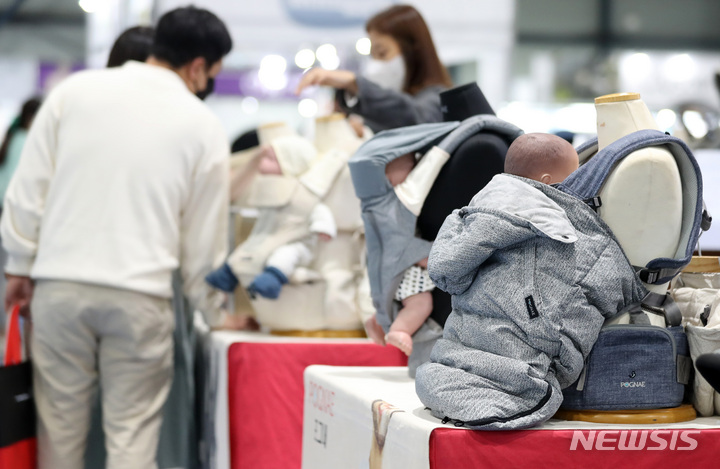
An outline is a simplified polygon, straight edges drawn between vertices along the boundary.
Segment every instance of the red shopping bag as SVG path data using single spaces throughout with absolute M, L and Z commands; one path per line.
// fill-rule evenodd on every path
M 34 402 L 32 398 L 32 369 L 29 361 L 22 361 L 22 342 L 19 317 L 19 307 L 15 306 L 11 312 L 8 321 L 4 366 L 0 367 L 0 469 L 35 469 L 37 464 L 35 430 L 35 415 Z

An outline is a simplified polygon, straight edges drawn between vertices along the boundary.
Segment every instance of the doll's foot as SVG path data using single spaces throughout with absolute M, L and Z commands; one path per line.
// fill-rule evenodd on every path
M 274 267 L 266 267 L 263 273 L 255 277 L 255 278 L 248 288 L 249 295 L 253 296 L 257 294 L 269 299 L 277 299 L 281 291 L 283 285 L 288 283 L 287 277 L 278 269 Z
M 404 332 L 398 331 L 390 331 L 385 337 L 385 341 L 389 344 L 394 346 L 400 349 L 404 353 L 408 356 L 412 353 L 413 344 L 411 335 Z
M 226 314 L 220 327 L 222 329 L 228 330 L 249 331 L 260 331 L 260 326 L 257 322 L 254 317 L 242 314 Z
M 364 322 L 364 326 L 367 336 L 371 339 L 373 343 L 384 346 L 385 344 L 385 333 L 381 326 L 378 323 L 375 316 L 373 316 Z
M 205 281 L 213 287 L 219 290 L 230 293 L 236 289 L 239 283 L 237 278 L 230 268 L 227 263 L 226 263 L 217 269 L 211 272 L 205 277 Z

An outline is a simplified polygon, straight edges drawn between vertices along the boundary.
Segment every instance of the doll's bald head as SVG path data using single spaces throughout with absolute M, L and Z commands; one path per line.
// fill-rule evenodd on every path
M 579 163 L 577 153 L 571 144 L 565 140 L 554 135 L 541 133 L 532 133 L 521 135 L 511 144 L 506 155 L 504 169 L 506 173 L 515 175 L 539 181 L 548 184 L 560 183 L 569 175 L 578 168 Z

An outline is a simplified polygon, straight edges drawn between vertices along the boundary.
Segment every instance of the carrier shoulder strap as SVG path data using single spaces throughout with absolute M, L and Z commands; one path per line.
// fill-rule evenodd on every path
M 579 158 L 579 163 L 581 166 L 591 159 L 598 151 L 598 138 L 594 137 L 593 139 L 587 141 L 580 145 L 576 148 Z
M 653 292 L 648 292 L 641 301 L 629 305 L 624 308 L 617 314 L 619 316 L 625 313 L 629 313 L 629 323 L 639 325 L 650 325 L 651 323 L 647 317 L 647 313 L 663 316 L 667 327 L 680 326 L 682 322 L 682 314 L 679 308 L 669 293 L 661 294 Z
M 451 155 L 465 140 L 474 135 L 484 131 L 492 131 L 504 135 L 507 139 L 511 141 L 524 133 L 520 128 L 493 115 L 476 115 L 465 120 L 456 128 L 445 137 L 437 146 Z
M 577 149 L 581 162 L 585 157 L 585 163 L 557 187 L 559 189 L 584 201 L 596 209 L 602 204 L 599 194 L 609 174 L 619 161 L 634 152 L 651 146 L 663 146 L 673 155 L 679 170 L 682 184 L 683 216 L 680 241 L 675 256 L 671 258 L 657 258 L 652 260 L 644 267 L 635 267 L 642 281 L 649 284 L 662 284 L 668 282 L 689 263 L 701 232 L 710 226 L 710 217 L 704 209 L 702 197 L 702 176 L 698 165 L 691 151 L 683 141 L 677 138 L 656 130 L 641 130 L 628 135 L 614 142 L 603 150 L 597 151 L 597 140 L 590 141 Z

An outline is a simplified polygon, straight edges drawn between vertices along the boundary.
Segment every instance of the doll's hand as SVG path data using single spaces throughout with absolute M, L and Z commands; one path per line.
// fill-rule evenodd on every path
M 417 263 L 416 265 L 425 269 L 427 269 L 428 258 L 427 257 Z
M 331 236 L 325 233 L 317 233 L 318 237 L 319 240 L 323 242 L 327 242 L 331 240 L 332 238 Z

